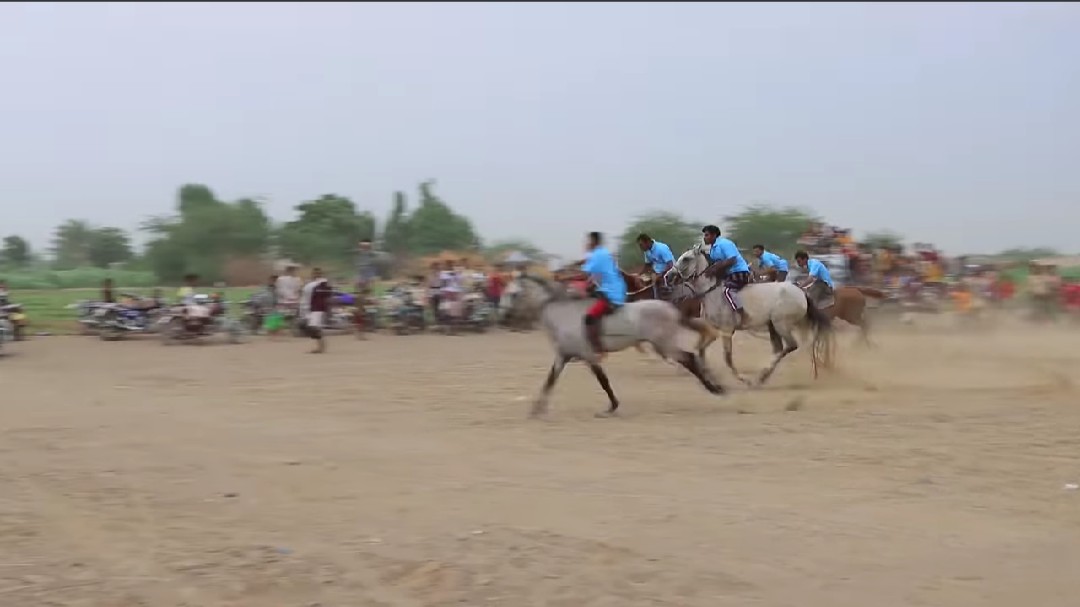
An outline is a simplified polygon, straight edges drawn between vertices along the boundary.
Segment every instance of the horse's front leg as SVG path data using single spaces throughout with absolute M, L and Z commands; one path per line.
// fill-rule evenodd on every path
M 550 369 L 547 377 L 540 393 L 535 400 L 530 413 L 530 417 L 539 417 L 547 413 L 548 407 L 548 403 L 550 394 L 561 373 L 570 359 L 561 355 L 557 355 Z

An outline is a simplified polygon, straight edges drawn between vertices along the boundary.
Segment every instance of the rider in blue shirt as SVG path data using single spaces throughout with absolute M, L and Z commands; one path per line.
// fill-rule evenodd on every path
M 603 244 L 603 236 L 598 232 L 589 232 L 586 242 L 587 256 L 581 266 L 581 270 L 588 275 L 596 286 L 595 293 L 597 300 L 587 311 L 584 319 L 586 336 L 599 361 L 604 355 L 601 340 L 601 321 L 604 316 L 612 313 L 626 302 L 627 292 L 626 284 L 613 256 Z
M 702 230 L 704 242 L 711 246 L 708 257 L 712 265 L 706 269 L 706 274 L 716 277 L 723 276 L 724 294 L 729 304 L 735 312 L 737 317 L 737 329 L 745 323 L 745 315 L 738 297 L 738 291 L 751 282 L 751 274 L 749 266 L 733 241 L 720 237 L 720 229 L 714 225 L 706 225 Z
M 809 275 L 803 281 L 802 287 L 814 303 L 818 304 L 827 298 L 833 296 L 834 285 L 827 266 L 817 259 L 811 259 L 806 251 L 798 251 L 795 256 L 796 264 Z
M 661 287 L 666 287 L 666 273 L 673 267 L 675 259 L 669 246 L 653 239 L 646 233 L 640 233 L 637 238 L 637 242 L 644 255 L 645 263 L 639 274 L 645 274 L 651 270 L 655 276 L 652 287 L 654 297 L 659 299 L 661 295 Z
M 753 253 L 758 257 L 760 264 L 772 278 L 776 282 L 784 282 L 788 274 L 789 268 L 787 261 L 778 255 L 767 251 L 764 246 L 760 244 L 753 245 Z

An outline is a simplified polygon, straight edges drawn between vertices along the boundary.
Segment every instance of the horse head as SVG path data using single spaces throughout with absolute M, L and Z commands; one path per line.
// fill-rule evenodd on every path
M 692 283 L 709 264 L 707 256 L 709 246 L 703 243 L 698 243 L 679 256 L 667 274 L 669 284 Z M 670 277 L 674 274 L 675 278 Z

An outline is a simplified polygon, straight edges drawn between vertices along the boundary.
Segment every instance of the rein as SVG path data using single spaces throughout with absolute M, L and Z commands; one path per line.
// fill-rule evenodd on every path
M 722 286 L 723 280 L 715 280 L 712 286 L 705 290 L 700 292 L 694 287 L 693 281 L 702 276 L 709 266 L 707 264 L 706 267 L 700 271 L 685 275 L 677 266 L 672 268 L 678 276 L 680 283 L 685 284 L 688 289 L 694 294 L 689 297 L 702 297 Z M 705 257 L 705 255 L 700 249 L 695 247 L 695 252 L 700 256 Z

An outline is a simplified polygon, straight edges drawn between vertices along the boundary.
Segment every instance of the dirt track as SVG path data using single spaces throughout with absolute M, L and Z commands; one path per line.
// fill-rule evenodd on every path
M 885 607 L 902 605 L 1067 607 L 1080 601 L 1080 492 L 1062 488 L 1080 480 L 1080 356 L 1075 333 L 1014 331 L 978 336 L 922 331 L 879 335 L 879 349 L 868 352 L 841 337 L 841 369 L 813 383 L 805 357 L 782 366 L 770 388 L 713 398 L 684 373 L 633 352 L 615 354 L 607 366 L 624 408 L 621 419 L 592 419 L 606 399 L 586 369 L 569 368 L 555 393 L 550 421 L 527 421 L 524 413 L 550 362 L 540 335 L 333 339 L 325 357 L 303 355 L 306 342 L 164 347 L 154 341 L 108 344 L 85 338 L 50 338 L 14 346 L 0 363 L 0 605 L 335 607 L 468 605 Z M 750 339 L 736 355 L 748 371 L 764 363 L 768 344 Z M 722 366 L 719 345 L 711 351 L 714 367 Z

